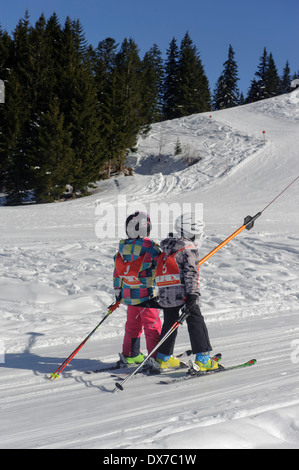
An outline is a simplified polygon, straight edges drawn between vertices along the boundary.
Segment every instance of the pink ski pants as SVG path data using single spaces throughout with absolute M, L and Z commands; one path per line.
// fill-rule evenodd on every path
M 152 351 L 159 341 L 162 325 L 159 315 L 159 309 L 127 305 L 127 319 L 125 327 L 125 333 L 123 343 L 123 354 L 126 356 L 132 356 L 131 352 L 133 343 L 136 342 L 140 344 L 140 337 L 144 329 L 146 344 L 148 354 Z M 153 354 L 153 359 L 157 354 Z

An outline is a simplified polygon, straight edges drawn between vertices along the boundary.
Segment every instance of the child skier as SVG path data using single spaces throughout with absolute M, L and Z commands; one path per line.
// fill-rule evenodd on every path
M 150 353 L 158 342 L 160 335 L 162 326 L 158 309 L 152 307 L 157 305 L 154 299 L 156 296 L 156 290 L 154 282 L 157 263 L 161 251 L 158 245 L 149 238 L 151 227 L 150 217 L 144 212 L 137 211 L 126 219 L 126 233 L 128 238 L 124 240 L 120 240 L 118 252 L 115 258 L 115 264 L 113 278 L 113 284 L 117 300 L 121 300 L 123 304 L 127 305 L 127 319 L 125 327 L 125 332 L 122 351 L 127 363 L 142 363 L 145 357 L 140 351 L 140 337 L 144 328 L 146 343 L 148 353 Z
M 196 355 L 195 362 L 201 370 L 218 369 L 218 364 L 210 358 L 210 351 L 212 350 L 206 325 L 198 305 L 199 293 L 199 274 L 198 270 L 199 256 L 197 244 L 202 240 L 204 225 L 202 220 L 195 217 L 194 213 L 185 213 L 175 221 L 176 236 L 170 235 L 160 245 L 163 252 L 159 258 L 156 275 L 156 283 L 158 287 L 159 305 L 163 308 L 164 320 L 161 336 L 161 340 L 179 317 L 180 308 L 185 305 L 189 312 L 187 322 L 192 351 Z M 180 361 L 173 354 L 177 331 L 176 329 L 159 347 L 156 359 L 160 364 L 160 368 L 179 367 Z

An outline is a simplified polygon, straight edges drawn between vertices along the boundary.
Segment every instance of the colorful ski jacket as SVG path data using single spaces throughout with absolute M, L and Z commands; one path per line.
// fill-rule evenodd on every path
M 193 294 L 200 295 L 199 286 L 199 272 L 198 268 L 199 258 L 198 247 L 192 241 L 182 238 L 169 237 L 162 241 L 160 245 L 163 253 L 160 256 L 157 277 L 158 289 L 159 305 L 163 308 L 170 308 L 182 305 L 187 294 Z M 174 267 L 173 273 L 167 273 L 167 267 L 165 263 L 163 272 L 163 257 L 173 257 L 175 261 L 168 264 Z
M 126 239 L 120 240 L 118 252 L 114 258 L 113 286 L 117 295 L 121 292 L 122 303 L 129 305 L 138 305 L 156 296 L 157 292 L 155 284 L 155 277 L 158 258 L 161 252 L 160 248 L 154 241 L 149 238 L 140 239 Z

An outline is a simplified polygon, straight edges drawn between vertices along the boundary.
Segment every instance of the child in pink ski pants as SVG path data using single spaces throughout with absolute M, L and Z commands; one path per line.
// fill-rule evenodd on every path
M 151 228 L 151 223 L 149 215 L 143 212 L 137 211 L 127 218 L 125 226 L 126 232 L 128 238 L 120 240 L 119 244 L 118 251 L 114 258 L 115 264 L 113 276 L 113 285 L 116 298 L 127 306 L 127 318 L 123 343 L 123 348 L 122 352 L 128 363 L 140 363 L 143 359 L 143 355 L 140 351 L 140 338 L 144 329 L 147 351 L 149 354 L 158 343 L 160 336 L 162 326 L 156 301 L 157 293 L 155 283 L 155 276 L 158 259 L 161 251 L 158 245 L 149 237 Z
M 124 356 L 138 356 L 140 349 L 140 339 L 143 329 L 145 335 L 146 345 L 148 353 L 150 353 L 158 343 L 162 326 L 158 309 L 139 306 L 128 305 L 127 310 L 127 319 L 125 327 L 125 333 L 123 341 L 123 347 L 122 349 Z M 155 352 L 151 357 L 155 358 L 156 354 Z

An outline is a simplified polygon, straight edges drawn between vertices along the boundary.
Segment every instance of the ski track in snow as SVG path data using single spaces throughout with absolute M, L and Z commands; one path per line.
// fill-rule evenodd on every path
M 85 374 L 89 370 L 105 367 L 117 360 L 124 332 L 125 310 L 123 306 L 113 312 L 56 381 L 52 382 L 46 377 L 56 369 L 103 317 L 113 298 L 112 280 L 113 256 L 117 247 L 117 239 L 99 239 L 95 236 L 96 206 L 105 202 L 114 205 L 120 195 L 126 195 L 130 204 L 148 204 L 152 202 L 203 202 L 207 228 L 202 253 L 203 257 L 243 223 L 244 216 L 258 212 L 287 184 L 298 175 L 299 121 L 299 90 L 288 95 L 241 107 L 210 114 L 197 115 L 154 125 L 148 137 L 140 140 L 137 154 L 129 159 L 134 166 L 135 176 L 115 179 L 101 183 L 97 193 L 87 198 L 62 204 L 9 208 L 1 206 L 0 285 L 0 356 L 5 356 L 0 366 L 0 448 L 36 448 L 163 449 L 239 448 L 299 448 L 299 334 L 298 309 L 299 289 L 298 182 L 258 218 L 252 230 L 243 232 L 201 267 L 201 307 L 208 325 L 214 352 L 222 352 L 222 362 L 227 365 L 256 358 L 258 362 L 254 367 L 166 386 L 158 384 L 160 377 L 137 377 L 128 382 L 124 391 L 113 394 L 115 379 L 107 372 Z M 178 137 L 184 152 L 202 159 L 188 168 L 173 152 Z M 190 348 L 186 324 L 179 329 L 176 353 Z M 266 143 L 261 133 L 266 129 Z

